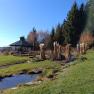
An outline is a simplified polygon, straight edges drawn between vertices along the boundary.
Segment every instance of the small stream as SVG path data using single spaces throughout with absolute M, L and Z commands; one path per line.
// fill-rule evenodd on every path
M 38 76 L 38 74 L 28 75 L 30 74 L 19 74 L 21 75 L 16 75 L 11 77 L 7 77 L 3 78 L 0 82 L 0 90 L 11 88 L 16 87 L 18 85 L 24 84 L 30 82 L 34 81 Z

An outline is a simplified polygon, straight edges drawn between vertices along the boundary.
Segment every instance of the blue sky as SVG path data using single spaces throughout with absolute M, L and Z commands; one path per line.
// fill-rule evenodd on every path
M 25 36 L 25 38 L 32 29 L 34 27 L 38 30 L 44 30 L 44 31 L 48 30 L 50 31 L 52 27 L 57 25 L 60 21 L 60 24 L 65 19 L 67 14 L 74 2 L 75 1 L 80 5 L 82 2 L 86 2 L 86 0 L 5 0 L 0 0 L 0 46 L 6 46 L 13 42 L 17 41 L 18 40 L 20 36 Z

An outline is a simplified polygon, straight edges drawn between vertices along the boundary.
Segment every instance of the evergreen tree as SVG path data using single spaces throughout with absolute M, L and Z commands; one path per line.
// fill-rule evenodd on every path
M 86 25 L 83 33 L 81 37 L 84 37 L 84 39 L 83 43 L 84 41 L 90 45 L 88 46 L 94 46 L 94 0 L 88 0 L 88 1 L 85 8 L 86 8 L 86 12 L 87 18 Z M 87 37 L 88 35 L 88 39 Z M 82 41 L 81 39 L 80 41 Z
M 78 11 L 78 12 L 77 16 L 78 14 L 77 19 L 76 33 L 76 38 L 77 40 L 75 41 L 79 42 L 81 34 L 82 34 L 86 24 L 86 20 L 87 16 L 86 14 L 85 5 L 82 3 Z
M 53 27 L 50 35 L 49 43 L 48 44 L 48 49 L 49 47 L 52 51 L 54 49 L 53 44 L 53 43 L 55 40 L 55 29 Z
M 87 32 L 91 32 L 94 36 L 94 0 L 89 0 L 87 3 L 86 8 L 87 16 L 87 20 L 86 27 L 84 31 Z
M 62 27 L 64 36 L 65 37 L 65 41 L 63 42 L 68 43 L 69 43 L 73 45 L 73 46 L 77 46 L 75 45 L 79 42 L 80 36 L 84 28 L 86 21 L 85 23 L 86 19 L 86 16 L 85 7 L 83 3 L 79 9 L 77 5 L 76 3 L 77 2 L 75 2 L 68 14 L 67 18 L 64 22 Z
M 67 17 L 66 23 L 64 24 L 64 28 L 65 30 L 63 31 L 67 32 L 65 38 L 66 42 L 72 44 L 74 46 L 76 43 L 76 34 L 77 20 L 78 8 L 76 3 L 75 2 L 72 8 L 69 12 L 68 16 Z M 67 36 L 67 37 L 66 38 L 66 36 Z
M 55 36 L 55 40 L 60 44 L 62 45 L 64 42 L 64 38 L 61 25 L 59 23 L 58 26 L 56 28 Z

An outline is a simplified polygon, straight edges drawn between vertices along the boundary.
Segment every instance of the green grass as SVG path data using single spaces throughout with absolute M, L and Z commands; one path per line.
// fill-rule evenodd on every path
M 23 62 L 27 60 L 27 57 L 22 57 L 9 55 L 0 55 L 0 66 L 5 65 L 14 64 L 19 62 Z
M 60 70 L 61 66 L 59 64 L 49 61 L 45 60 L 47 61 L 37 62 L 38 63 L 33 62 L 29 63 L 19 64 L 13 66 L 7 67 L 9 68 L 0 69 L 0 76 L 2 77 L 14 74 L 17 74 L 23 71 L 24 70 L 28 72 L 30 72 L 35 69 L 42 69 L 44 71 L 43 74 L 44 75 L 50 74 L 52 71 L 58 69 L 56 70 Z M 49 74 L 49 72 L 50 72 L 50 73 Z
M 58 72 L 57 78 L 55 80 L 47 81 L 42 82 L 40 85 L 32 86 L 24 86 L 17 88 L 19 89 L 14 90 L 10 90 L 10 89 L 5 91 L 3 94 L 94 94 L 94 51 L 92 52 L 93 51 L 89 51 L 88 54 L 85 55 L 86 58 L 87 56 L 87 60 L 83 61 L 78 60 L 73 63 L 77 63 L 74 65 L 75 64 L 70 64 L 72 65 L 68 67 L 64 69 L 63 68 L 61 72 Z M 51 62 L 50 63 L 51 65 Z M 41 67 L 41 64 L 40 65 Z

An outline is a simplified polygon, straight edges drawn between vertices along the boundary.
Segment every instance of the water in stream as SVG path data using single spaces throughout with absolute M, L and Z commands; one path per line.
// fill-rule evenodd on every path
M 11 88 L 16 86 L 20 84 L 24 84 L 28 82 L 31 82 L 37 78 L 38 74 L 31 75 L 27 74 L 19 74 L 21 75 L 16 75 L 11 77 L 7 77 L 1 80 L 0 83 L 0 90 L 5 89 Z

